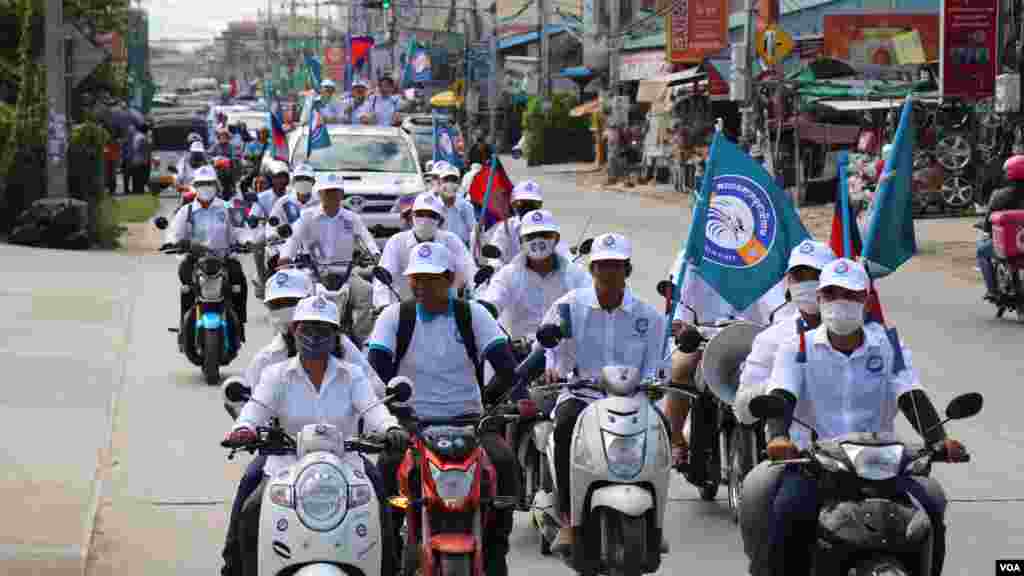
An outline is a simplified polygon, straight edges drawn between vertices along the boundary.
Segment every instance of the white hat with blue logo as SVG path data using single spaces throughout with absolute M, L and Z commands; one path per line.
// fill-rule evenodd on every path
M 512 196 L 512 202 L 523 201 L 535 201 L 542 202 L 541 188 L 537 183 L 531 180 L 518 183 L 513 187 Z
M 322 293 L 318 293 L 312 296 L 309 296 L 301 300 L 298 304 L 292 322 L 322 322 L 331 324 L 335 326 L 340 326 L 338 310 L 337 305 L 326 295 Z
M 344 191 L 344 181 L 343 177 L 335 173 L 329 173 L 318 178 L 316 183 L 315 190 L 318 193 L 324 190 L 330 190 L 334 189 Z
M 869 280 L 866 270 L 860 263 L 844 258 L 839 258 L 827 264 L 823 269 L 819 279 L 819 291 L 830 286 L 837 286 L 852 291 L 867 291 Z
M 329 79 L 324 79 L 321 83 L 321 88 L 335 88 L 336 86 L 335 82 L 332 80 L 328 78 Z
M 787 272 L 799 266 L 806 266 L 814 269 L 820 271 L 830 262 L 836 259 L 836 256 L 829 245 L 822 242 L 806 239 L 794 248 L 791 252 L 788 263 Z
M 215 183 L 219 182 L 216 172 L 213 167 L 207 165 L 199 168 L 195 173 L 192 180 L 192 184 L 195 185 L 201 182 L 211 182 Z
M 413 247 L 410 253 L 409 263 L 403 275 L 410 276 L 416 274 L 441 274 L 452 269 L 450 261 L 450 252 L 444 245 L 433 242 L 424 242 Z
M 282 299 L 296 298 L 300 299 L 308 297 L 313 291 L 313 283 L 307 274 L 297 269 L 286 269 L 277 272 L 267 280 L 264 302 L 269 303 L 275 300 Z
M 549 232 L 560 233 L 560 228 L 555 221 L 552 213 L 547 210 L 534 210 L 527 213 L 523 216 L 520 231 L 520 237 L 524 237 L 534 233 L 545 232 Z
M 293 172 L 293 179 L 297 179 L 304 178 L 314 180 L 316 179 L 315 170 L 308 164 L 300 164 Z
M 623 235 L 615 233 L 607 233 L 596 237 L 593 242 L 590 260 L 592 262 L 604 260 L 629 260 L 631 257 L 631 245 L 629 240 Z
M 206 151 L 201 141 L 195 141 L 191 142 L 189 149 L 189 153 L 205 153 Z
M 419 194 L 415 199 L 412 210 L 414 211 L 427 210 L 432 211 L 443 217 L 446 215 L 446 210 L 440 198 L 435 194 L 427 192 Z

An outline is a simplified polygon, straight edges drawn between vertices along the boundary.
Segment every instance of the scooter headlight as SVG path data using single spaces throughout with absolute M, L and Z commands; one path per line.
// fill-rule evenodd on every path
M 632 478 L 639 474 L 643 468 L 645 457 L 645 433 L 628 436 L 619 436 L 606 432 L 602 432 L 609 470 L 615 475 L 624 478 Z
M 296 512 L 303 524 L 312 530 L 322 532 L 332 530 L 340 524 L 345 515 L 348 496 L 347 484 L 340 470 L 329 464 L 321 462 L 306 467 L 299 476 L 296 483 Z
M 429 467 L 438 497 L 444 500 L 457 500 L 467 498 L 471 491 L 476 473 L 476 463 L 467 470 L 442 470 L 436 467 L 433 463 L 429 461 Z
M 842 447 L 846 455 L 854 465 L 854 470 L 859 477 L 869 480 L 886 480 L 898 476 L 904 448 L 902 445 L 874 446 L 866 446 L 851 444 L 843 444 Z

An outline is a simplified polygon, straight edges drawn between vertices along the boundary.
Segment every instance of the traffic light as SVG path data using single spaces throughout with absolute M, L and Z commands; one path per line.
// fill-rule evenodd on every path
M 382 0 L 381 5 L 383 10 L 389 10 L 391 5 L 391 0 Z

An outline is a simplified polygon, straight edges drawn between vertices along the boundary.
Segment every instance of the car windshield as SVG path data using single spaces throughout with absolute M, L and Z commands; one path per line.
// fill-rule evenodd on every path
M 188 145 L 187 138 L 189 134 L 195 131 L 195 127 L 191 124 L 168 124 L 154 127 L 151 133 L 152 145 L 153 149 L 157 150 L 172 151 L 183 151 L 188 149 Z
M 391 135 L 349 134 L 331 134 L 331 146 L 314 150 L 307 160 L 305 138 L 298 145 L 292 165 L 308 162 L 316 171 L 351 171 L 413 173 L 417 171 L 416 162 L 412 152 L 402 139 Z

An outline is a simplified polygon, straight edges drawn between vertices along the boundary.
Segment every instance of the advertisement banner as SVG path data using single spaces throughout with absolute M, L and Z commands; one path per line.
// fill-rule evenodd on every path
M 940 60 L 941 80 L 940 92 L 944 98 L 956 97 L 970 102 L 992 97 L 994 93 L 999 60 L 998 49 L 999 4 L 997 0 L 942 0 L 941 53 Z
M 728 46 L 728 21 L 729 5 L 728 0 L 673 0 L 672 8 L 666 16 L 666 59 L 673 63 L 700 63 L 706 56 L 720 51 Z
M 848 61 L 854 65 L 876 64 L 885 66 L 911 64 L 918 64 L 939 59 L 940 35 L 939 15 L 935 13 L 887 13 L 862 12 L 839 14 L 825 14 L 823 18 L 825 56 Z
M 328 47 L 324 49 L 324 62 L 323 73 L 324 77 L 332 79 L 337 83 L 344 83 L 345 53 L 344 48 L 338 47 Z
M 671 72 L 671 64 L 666 62 L 664 50 L 650 50 L 638 52 L 621 54 L 620 80 L 625 81 L 652 79 Z

